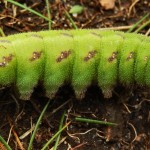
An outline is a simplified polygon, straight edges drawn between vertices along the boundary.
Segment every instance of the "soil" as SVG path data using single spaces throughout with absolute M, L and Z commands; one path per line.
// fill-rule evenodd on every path
M 60 89 L 56 97 L 52 100 L 40 125 L 40 127 L 35 137 L 33 145 L 33 150 L 40 150 L 43 146 L 58 130 L 61 117 L 64 111 L 66 111 L 65 123 L 71 121 L 71 124 L 61 133 L 61 142 L 57 149 L 60 150 L 150 150 L 150 97 L 149 90 L 145 88 L 133 87 L 124 88 L 118 85 L 118 87 L 113 91 L 113 95 L 111 99 L 104 99 L 100 89 L 97 87 L 93 86 L 88 89 L 86 96 L 82 101 L 75 99 L 74 92 L 70 86 L 65 86 Z M 150 11 L 150 4 L 149 0 L 138 1 L 126 0 L 116 0 L 115 6 L 110 9 L 106 9 L 98 0 L 76 0 L 78 1 L 70 0 L 63 1 L 57 0 L 49 0 L 50 3 L 51 17 L 53 21 L 52 25 L 52 29 L 68 29 L 73 28 L 64 11 L 69 11 L 71 7 L 78 4 L 84 6 L 84 11 L 80 14 L 71 16 L 78 28 L 106 28 L 111 27 L 115 29 L 120 29 L 126 31 L 134 24 Z M 31 129 L 36 123 L 42 110 L 47 102 L 48 98 L 44 98 L 41 88 L 37 87 L 30 101 L 21 101 L 15 96 L 12 88 L 7 88 L 0 91 L 1 98 L 0 99 L 0 135 L 10 142 L 8 142 L 13 150 L 23 149 L 27 149 L 31 135 L 29 134 L 19 140 L 19 137 Z M 21 8 L 5 2 L 1 0 L 0 5 L 0 26 L 6 35 L 21 32 L 36 31 L 48 29 L 48 22 L 41 18 Z M 44 15 L 47 16 L 47 13 L 45 1 L 39 0 L 32 0 L 28 1 L 23 0 L 19 0 L 20 3 L 25 4 Z M 82 123 L 74 120 L 78 116 L 93 119 L 112 122 L 119 124 L 116 127 L 96 124 Z M 140 33 L 144 34 L 147 32 L 150 26 L 146 26 Z M 4 146 L 0 142 L 0 149 L 5 150 Z M 54 141 L 49 147 L 49 149 L 53 147 Z M 108 0 L 109 3 L 112 0 Z

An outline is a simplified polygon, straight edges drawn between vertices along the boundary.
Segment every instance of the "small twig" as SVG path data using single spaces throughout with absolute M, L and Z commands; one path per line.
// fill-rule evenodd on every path
M 33 9 L 35 7 L 39 6 L 40 4 L 40 2 L 34 2 L 33 5 L 28 6 L 28 8 Z M 18 12 L 21 14 L 25 13 L 29 10 L 23 9 Z
M 150 123 L 150 112 L 149 110 L 147 121 Z
M 20 105 L 18 101 L 12 93 L 11 96 L 14 101 L 15 101 L 17 109 L 16 110 L 16 114 L 18 114 L 20 109 Z
M 74 142 L 79 143 L 80 143 L 80 138 L 76 136 L 73 136 L 76 134 L 71 134 L 68 132 L 67 131 L 68 136 L 72 138 Z
M 12 131 L 15 137 L 19 147 L 21 150 L 25 150 L 23 147 L 23 146 L 19 138 L 17 133 L 16 132 L 12 126 L 12 130 Z M 8 117 L 8 121 L 11 127 L 12 125 L 13 126 L 11 122 L 11 120 L 9 116 Z
M 100 133 L 104 133 L 103 132 L 98 130 L 99 129 L 93 128 L 90 129 L 85 132 L 78 133 L 70 134 L 70 133 L 68 134 L 73 136 L 76 135 L 84 135 L 92 131 L 93 130 L 95 130 Z
M 136 140 L 137 136 L 137 132 L 134 126 L 132 125 L 134 124 L 132 124 L 128 122 L 128 123 L 132 128 L 135 134 L 135 136 L 131 143 L 132 143 Z
M 150 102 L 150 99 L 143 98 L 144 101 Z
M 105 30 L 109 29 L 107 30 L 124 30 L 129 29 L 133 26 L 131 25 L 127 26 L 123 26 L 113 27 L 104 28 L 100 28 L 103 30 L 105 29 Z
M 125 103 L 123 103 L 124 106 L 129 114 L 131 114 L 131 112 Z
M 134 0 L 134 1 L 129 8 L 129 12 L 128 15 L 129 17 L 133 8 L 136 4 L 137 2 L 138 4 L 139 0 Z
M 76 150 L 84 145 L 88 144 L 87 143 L 87 142 L 83 143 L 82 143 L 78 145 L 73 148 L 70 149 L 72 150 Z
M 7 141 L 7 143 L 9 143 L 12 131 L 13 127 L 13 124 L 10 129 Z
M 136 109 L 142 105 L 142 103 L 146 101 L 146 102 L 150 102 L 150 100 L 148 99 L 142 98 L 144 99 L 137 104 L 135 105 L 127 105 L 129 106 Z
M 145 34 L 147 37 L 150 33 L 150 27 L 147 32 Z
M 28 136 L 35 128 L 35 125 L 33 125 L 30 129 L 20 136 L 19 139 L 21 139 L 21 140 Z
M 71 101 L 71 99 L 70 99 L 64 103 L 55 109 L 54 109 L 50 115 L 48 115 L 48 117 L 51 116 L 63 107 Z
M 67 136 L 63 138 L 59 141 L 59 142 L 57 146 L 58 146 L 65 141 L 68 137 Z M 54 147 L 53 147 L 49 150 L 54 150 Z
M 108 142 L 110 141 L 112 132 L 111 127 L 108 127 L 106 133 L 106 139 L 105 137 L 107 143 Z
M 104 132 L 97 130 L 99 129 L 93 128 L 90 129 L 84 132 L 71 134 L 72 133 L 67 132 L 67 133 L 72 139 L 78 143 L 80 143 L 80 141 L 79 137 L 76 136 L 78 135 L 84 135 L 94 130 L 95 130 L 97 134 L 99 137 L 104 137 L 102 136 L 97 133 L 102 133 Z
M 21 150 L 25 150 L 23 147 L 23 146 L 19 138 L 17 133 L 16 133 L 14 129 L 12 129 L 12 131 L 14 135 L 19 146 Z

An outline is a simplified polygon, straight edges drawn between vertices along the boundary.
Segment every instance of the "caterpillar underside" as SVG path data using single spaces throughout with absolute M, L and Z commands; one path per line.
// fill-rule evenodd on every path
M 109 99 L 112 95 L 112 91 L 117 84 L 121 84 L 125 86 L 129 86 L 132 84 L 136 84 L 142 86 L 146 86 L 150 87 L 150 38 L 143 35 L 137 34 L 106 30 L 90 29 L 86 29 L 84 30 L 59 30 L 35 32 L 22 33 L 0 38 L 0 85 L 3 87 L 14 85 L 20 94 L 20 99 L 29 99 L 34 89 L 40 81 L 45 89 L 47 98 L 53 98 L 60 87 L 65 83 L 70 83 L 74 90 L 77 98 L 82 99 L 85 95 L 86 90 L 91 84 L 96 83 L 101 89 L 105 97 Z

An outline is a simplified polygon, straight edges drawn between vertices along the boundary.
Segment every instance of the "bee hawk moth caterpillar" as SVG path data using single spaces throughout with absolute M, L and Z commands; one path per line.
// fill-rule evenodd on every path
M 29 99 L 34 89 L 40 81 L 45 89 L 47 98 L 53 98 L 60 87 L 67 82 L 71 84 L 75 92 L 76 97 L 80 99 L 84 97 L 87 88 L 93 83 L 97 83 L 106 98 L 110 98 L 112 95 L 112 90 L 118 83 L 123 85 L 128 86 L 134 83 L 141 86 L 150 86 L 150 38 L 143 35 L 131 33 L 127 33 L 116 31 L 92 29 L 84 29 L 82 30 L 58 30 L 34 32 L 21 33 L 4 37 L 0 37 L 0 84 L 2 87 L 14 85 L 20 94 L 20 99 Z

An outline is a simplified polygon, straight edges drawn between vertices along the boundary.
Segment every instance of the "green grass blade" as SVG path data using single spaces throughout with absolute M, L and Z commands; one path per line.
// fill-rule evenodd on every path
M 4 144 L 5 148 L 8 150 L 12 150 L 5 140 L 4 141 L 3 137 L 0 136 L 0 142 Z
M 27 10 L 36 15 L 46 20 L 46 21 L 53 22 L 51 20 L 43 15 L 32 9 L 28 7 L 17 2 L 13 0 L 6 0 L 9 2 L 15 5 Z
M 147 14 L 143 17 L 136 23 L 127 31 L 127 33 L 132 32 L 141 22 L 142 24 L 142 20 L 143 22 L 150 14 L 149 13 Z
M 150 24 L 150 20 L 148 21 L 142 25 L 136 30 L 135 29 L 135 33 L 137 33 Z
M 41 114 L 35 126 L 35 128 L 31 137 L 30 142 L 28 148 L 28 150 L 31 150 L 32 148 L 33 141 L 35 137 L 35 135 L 38 129 L 41 122 L 42 118 L 43 117 L 46 110 L 48 106 L 51 101 L 49 99 L 43 110 L 41 113 Z
M 51 20 L 51 15 L 50 11 L 49 2 L 48 0 L 44 0 L 46 1 L 47 11 L 49 20 Z M 51 30 L 51 22 L 53 21 L 49 21 L 48 25 L 49 23 L 49 30 Z
M 62 129 L 65 116 L 65 112 L 64 112 L 61 118 L 59 129 L 60 131 Z M 57 137 L 53 150 L 57 150 L 57 147 L 60 139 L 61 133 L 57 136 Z
M 65 10 L 65 14 L 68 18 L 72 24 L 72 26 L 75 28 L 73 29 L 78 29 L 78 28 L 71 17 L 68 12 L 64 9 Z
M 41 150 L 45 150 L 49 145 L 50 143 L 51 145 L 51 142 L 64 130 L 67 126 L 68 128 L 68 126 L 71 122 L 72 121 L 68 122 L 63 128 L 60 129 L 62 130 L 60 130 L 47 142 Z
M 76 117 L 75 120 L 78 121 L 83 122 L 96 124 L 100 124 L 110 126 L 117 126 L 118 124 L 110 122 L 103 121 L 90 119 L 78 117 Z

